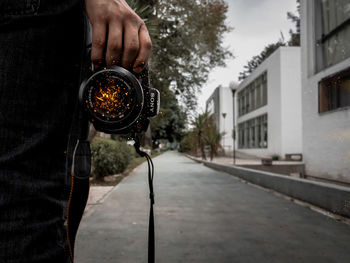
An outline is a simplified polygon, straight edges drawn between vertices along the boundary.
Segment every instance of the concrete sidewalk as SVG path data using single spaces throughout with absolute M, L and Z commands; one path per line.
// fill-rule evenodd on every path
M 332 213 L 335 217 L 344 216 L 343 221 L 349 221 L 350 215 L 350 187 L 340 185 L 314 181 L 296 177 L 287 176 L 275 171 L 263 171 L 259 169 L 255 169 L 250 167 L 227 165 L 216 162 L 205 161 L 191 156 L 187 157 L 197 162 L 202 163 L 206 166 L 219 171 L 225 172 L 246 181 L 262 187 L 276 191 L 290 197 L 307 203 L 316 206 L 316 209 L 320 208 L 326 210 L 325 213 Z
M 156 221 L 156 262 L 163 263 L 184 262 L 207 263 L 317 263 L 350 263 L 350 226 L 337 221 L 245 183 L 231 175 L 215 171 L 193 161 L 175 152 L 168 152 L 154 159 L 156 171 L 154 184 L 156 199 L 155 207 Z M 76 263 L 107 263 L 118 262 L 129 263 L 147 262 L 147 235 L 149 207 L 146 164 L 138 168 L 134 174 L 126 178 L 114 189 L 104 203 L 92 207 L 84 217 L 78 233 L 76 248 Z
M 94 205 L 98 205 L 102 203 L 104 198 L 107 197 L 107 196 L 114 187 L 112 186 L 90 186 L 89 196 L 88 199 L 87 204 L 85 209 L 85 213 L 91 209 Z

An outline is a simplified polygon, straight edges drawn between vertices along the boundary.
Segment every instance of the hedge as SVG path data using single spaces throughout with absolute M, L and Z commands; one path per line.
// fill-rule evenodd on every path
M 92 161 L 93 169 L 94 167 L 93 174 L 96 179 L 101 179 L 105 176 L 110 175 L 121 173 L 125 170 L 134 157 L 134 154 L 132 146 L 127 145 L 126 142 L 121 141 L 117 141 L 98 137 L 95 137 L 91 144 Z

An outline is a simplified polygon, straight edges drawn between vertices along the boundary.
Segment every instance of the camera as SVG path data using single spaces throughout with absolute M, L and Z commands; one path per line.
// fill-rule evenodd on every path
M 99 131 L 110 134 L 133 134 L 145 132 L 149 126 L 150 118 L 157 116 L 159 112 L 160 100 L 160 95 L 158 90 L 150 87 L 149 72 L 148 64 L 140 74 L 133 73 L 119 66 L 108 66 L 94 71 L 92 66 L 91 59 L 92 28 L 86 15 L 85 16 L 84 23 L 86 24 L 85 39 L 86 46 L 83 50 L 82 58 L 81 77 L 81 83 L 79 91 L 79 101 L 85 115 L 97 131 Z
M 149 119 L 158 115 L 160 102 L 160 95 L 158 90 L 150 87 L 148 67 L 139 74 L 134 74 L 124 68 L 117 66 L 110 66 L 91 73 L 81 84 L 79 92 L 79 100 L 90 121 L 94 126 L 96 130 L 106 133 L 113 134 L 118 134 L 139 133 L 147 130 L 149 123 Z

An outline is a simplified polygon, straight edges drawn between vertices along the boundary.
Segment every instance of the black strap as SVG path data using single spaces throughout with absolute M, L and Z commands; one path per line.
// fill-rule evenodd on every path
M 148 178 L 150 194 L 149 196 L 150 200 L 150 208 L 149 221 L 148 242 L 148 263 L 154 263 L 155 261 L 155 240 L 154 219 L 154 213 L 153 209 L 154 201 L 153 180 L 154 174 L 154 166 L 151 157 L 145 152 L 140 150 L 140 145 L 139 140 L 136 136 L 134 146 L 136 151 L 141 157 L 145 157 L 147 159 L 148 167 Z

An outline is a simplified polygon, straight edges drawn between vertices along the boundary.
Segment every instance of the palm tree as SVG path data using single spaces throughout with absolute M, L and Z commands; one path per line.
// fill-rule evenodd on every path
M 199 114 L 191 124 L 193 125 L 193 130 L 196 140 L 196 144 L 200 149 L 203 161 L 204 160 L 206 160 L 206 157 L 204 149 L 205 145 L 205 132 L 209 115 L 210 114 L 206 111 L 205 113 Z
M 211 117 L 207 120 L 207 124 L 206 126 L 204 140 L 207 146 L 208 145 L 210 148 L 210 159 L 212 162 L 214 155 L 217 155 L 218 150 L 221 146 L 220 142 L 222 138 L 223 134 L 219 132 L 216 126 L 212 117 Z

